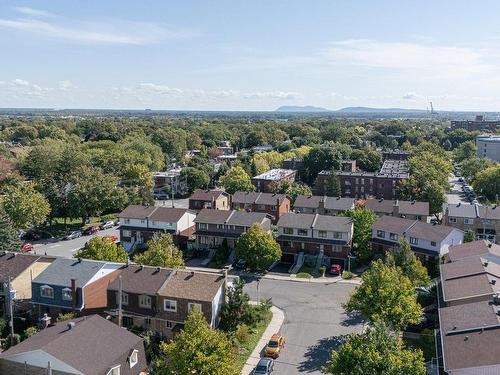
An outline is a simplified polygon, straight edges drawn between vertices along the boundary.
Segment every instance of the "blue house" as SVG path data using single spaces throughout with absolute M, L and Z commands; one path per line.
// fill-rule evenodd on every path
M 80 259 L 58 258 L 32 281 L 32 303 L 38 307 L 38 315 L 41 316 L 45 313 L 55 317 L 60 313 L 73 312 L 83 315 L 99 312 L 105 309 L 107 304 L 107 285 L 117 277 L 122 264 L 99 261 Z

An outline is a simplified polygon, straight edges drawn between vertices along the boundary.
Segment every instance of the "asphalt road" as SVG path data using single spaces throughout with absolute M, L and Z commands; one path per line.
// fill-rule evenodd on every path
M 457 204 L 461 202 L 464 203 L 469 203 L 468 201 L 463 194 L 463 192 L 461 189 L 462 184 L 458 181 L 458 177 L 454 176 L 450 176 L 449 180 L 450 186 L 450 191 L 446 193 L 447 202 L 451 204 Z
M 116 227 L 109 229 L 100 231 L 96 234 L 92 236 L 83 236 L 72 240 L 68 240 L 54 239 L 43 241 L 33 242 L 34 248 L 34 252 L 38 254 L 42 254 L 46 253 L 48 255 L 63 257 L 67 257 L 71 258 L 76 251 L 83 247 L 88 240 L 95 236 L 100 236 L 113 235 L 119 237 L 119 231 Z
M 285 321 L 280 332 L 285 336 L 286 344 L 281 356 L 275 361 L 275 369 L 273 373 L 278 375 L 309 374 L 322 374 L 321 369 L 329 360 L 332 349 L 338 346 L 342 337 L 351 333 L 361 331 L 360 319 L 347 316 L 341 305 L 353 291 L 356 285 L 339 283 L 327 285 L 318 283 L 310 283 L 261 279 L 259 286 L 260 299 L 272 297 L 273 304 L 285 311 Z M 245 289 L 253 301 L 257 299 L 257 281 L 247 280 Z

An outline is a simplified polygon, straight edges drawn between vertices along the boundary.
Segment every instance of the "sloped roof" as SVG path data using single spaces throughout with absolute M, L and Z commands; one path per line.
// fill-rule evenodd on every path
M 237 192 L 233 194 L 232 201 L 233 203 L 244 204 L 254 204 L 272 205 L 276 205 L 279 200 L 280 205 L 287 196 L 284 194 L 267 193 L 247 192 Z
M 429 202 L 414 201 L 403 201 L 399 200 L 398 203 L 399 209 L 399 213 L 404 215 L 406 214 L 426 216 L 429 216 L 429 212 L 430 210 L 429 206 Z
M 319 208 L 321 200 L 324 202 L 324 208 L 330 210 L 345 211 L 343 210 L 353 209 L 355 198 L 340 197 L 316 196 L 298 195 L 293 206 L 299 208 Z
M 149 215 L 155 211 L 156 207 L 154 206 L 132 205 L 128 205 L 118 216 L 118 217 L 123 218 L 128 218 L 132 219 L 137 218 L 144 218 L 149 217 Z
M 201 272 L 193 272 L 181 270 L 174 270 L 172 275 L 169 279 L 158 292 L 159 296 L 178 298 L 201 301 L 212 301 L 220 288 L 224 281 L 224 276 L 220 274 Z
M 17 252 L 0 252 L 0 280 L 6 281 L 10 278 L 14 279 L 16 278 L 33 264 L 42 258 L 40 255 L 25 254 Z
M 141 294 L 155 295 L 162 286 L 167 281 L 173 270 L 164 268 L 135 265 L 125 265 L 120 270 L 120 275 L 111 282 L 108 287 L 108 290 L 112 290 L 116 291 L 119 290 L 120 278 L 121 276 L 122 288 L 123 292 Z
M 193 192 L 193 194 L 188 198 L 191 200 L 212 201 L 212 199 L 217 199 L 221 196 L 223 195 L 227 196 L 228 195 L 225 191 L 216 189 L 214 190 L 206 190 L 198 189 Z
M 83 373 L 87 375 L 105 375 L 110 368 L 120 362 L 120 357 L 130 353 L 132 349 L 142 342 L 141 338 L 97 315 L 93 315 L 72 320 L 75 324 L 74 328 L 68 329 L 68 322 L 60 322 L 43 330 L 1 354 L 0 358 L 7 358 L 11 356 L 36 350 L 42 350 Z
M 500 258 L 500 245 L 493 244 L 485 240 L 478 240 L 466 243 L 458 245 L 450 246 L 448 256 L 451 262 L 465 258 L 478 256 L 485 255 L 490 253 Z
M 226 224 L 242 226 L 250 226 L 254 223 L 261 223 L 269 218 L 265 213 L 251 212 L 240 211 L 234 210 L 230 211 L 224 210 L 202 209 L 194 221 L 197 223 L 222 224 Z
M 67 286 L 71 285 L 71 279 L 76 278 L 76 286 L 80 288 L 87 284 L 107 263 L 107 262 L 82 259 L 81 260 L 68 258 L 56 258 L 48 267 L 32 281 L 36 283 L 63 286 Z
M 312 227 L 317 230 L 335 231 L 342 232 L 349 232 L 353 224 L 352 219 L 347 217 L 313 214 L 288 213 L 281 216 L 278 222 L 278 227 L 283 227 L 305 229 L 309 229 Z

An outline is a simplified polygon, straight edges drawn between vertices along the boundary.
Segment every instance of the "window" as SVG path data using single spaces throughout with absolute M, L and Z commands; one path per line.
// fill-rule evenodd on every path
M 224 229 L 224 225 L 222 224 L 217 224 L 217 229 Z
M 336 239 L 341 239 L 342 237 L 342 233 L 340 232 L 333 232 L 333 237 Z
M 298 229 L 297 232 L 298 235 L 303 236 L 307 236 L 308 232 L 307 229 Z
M 473 219 L 469 218 L 465 218 L 464 220 L 464 224 L 473 224 Z
M 140 295 L 139 298 L 139 306 L 143 308 L 151 308 L 151 297 L 147 295 Z
M 293 228 L 283 228 L 283 233 L 286 234 L 293 234 Z
M 130 219 L 124 219 L 124 224 L 130 224 Z
M 40 288 L 40 293 L 41 297 L 50 298 L 54 298 L 54 292 L 53 288 L 47 285 L 45 285 Z
M 69 288 L 66 288 L 62 289 L 62 299 L 66 301 L 71 301 L 72 299 L 72 290 Z
M 119 364 L 118 366 L 111 368 L 107 374 L 108 375 L 120 375 L 120 367 L 121 367 Z
M 131 237 L 131 231 L 129 230 L 122 230 L 122 233 L 123 237 Z
M 204 236 L 198 236 L 199 240 L 199 243 L 204 245 L 208 244 L 208 237 Z
M 197 303 L 188 303 L 188 312 L 189 312 L 194 308 L 198 309 L 198 311 L 202 312 L 202 308 L 201 304 Z
M 410 237 L 410 244 L 414 245 L 418 245 L 418 239 L 413 237 Z
M 143 219 L 141 219 L 140 222 L 141 224 L 145 224 L 146 221 Z
M 156 221 L 153 221 L 151 222 L 152 226 L 156 226 L 157 222 L 156 224 Z
M 436 242 L 432 241 L 431 242 L 431 246 L 435 247 L 436 246 Z
M 305 248 L 305 243 L 301 242 L 300 245 L 301 250 L 304 250 Z
M 449 217 L 449 223 L 456 223 L 457 221 L 458 220 L 454 217 Z
M 318 236 L 322 238 L 326 238 L 327 236 L 327 231 L 323 231 L 322 230 L 318 231 Z
M 291 242 L 289 241 L 283 241 L 282 244 L 283 247 L 287 248 L 291 247 Z
M 385 238 L 385 231 L 379 230 L 377 230 L 377 237 L 381 238 Z
M 172 300 L 164 300 L 164 309 L 165 311 L 169 311 L 176 312 L 177 310 L 177 302 Z
M 165 321 L 165 327 L 168 329 L 172 329 L 173 327 L 173 322 L 171 321 Z
M 392 233 L 390 233 L 390 240 L 397 241 L 398 241 L 398 234 Z
M 122 305 L 128 305 L 128 294 L 123 292 L 122 291 L 121 298 Z M 119 304 L 119 294 L 117 291 L 116 298 L 116 303 Z
M 130 368 L 133 368 L 138 362 L 138 350 L 133 350 L 129 357 L 129 362 Z
M 258 209 L 261 210 L 266 210 L 267 209 L 266 205 L 260 204 L 259 206 L 258 204 Z
M 144 324 L 150 326 L 151 324 L 151 318 L 145 318 L 144 320 Z
M 198 223 L 198 229 L 202 230 L 206 230 L 207 228 L 207 224 L 205 223 Z

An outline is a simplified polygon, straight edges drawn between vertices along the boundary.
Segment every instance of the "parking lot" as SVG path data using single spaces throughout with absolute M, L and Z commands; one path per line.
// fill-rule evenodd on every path
M 282 353 L 275 363 L 274 373 L 279 375 L 308 374 L 322 374 L 321 370 L 326 364 L 330 357 L 331 351 L 338 346 L 346 335 L 355 332 L 360 332 L 362 327 L 359 318 L 354 318 L 347 315 L 341 305 L 349 296 L 354 291 L 355 285 L 340 283 L 329 284 L 296 282 L 262 279 L 259 283 L 259 294 L 261 299 L 272 298 L 273 304 L 282 309 L 285 314 L 285 321 L 280 332 L 285 336 L 286 344 Z M 246 291 L 253 301 L 257 299 L 257 282 L 253 279 L 247 279 Z

